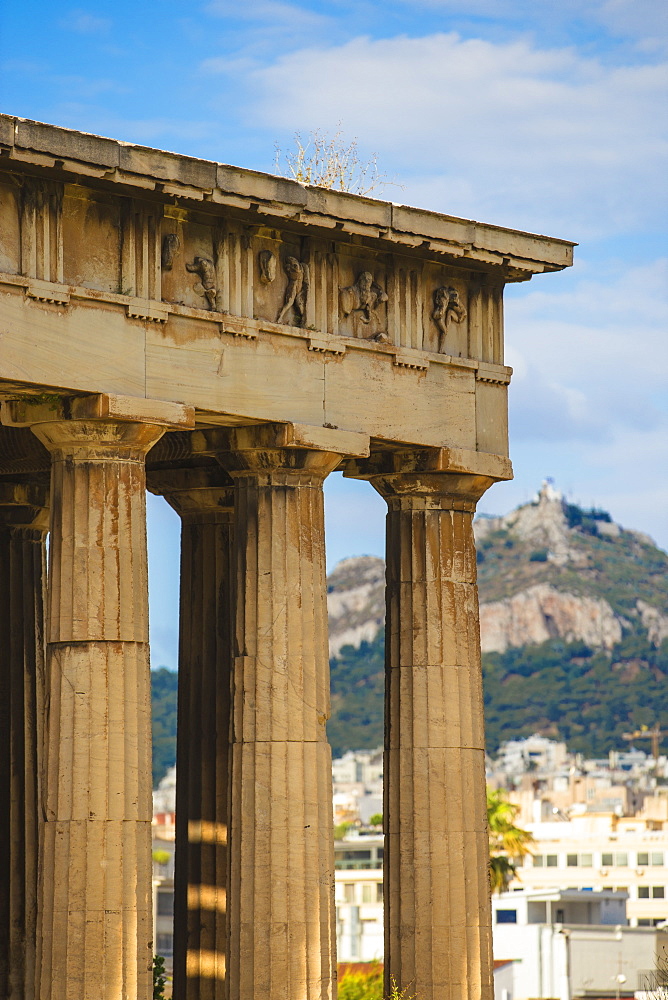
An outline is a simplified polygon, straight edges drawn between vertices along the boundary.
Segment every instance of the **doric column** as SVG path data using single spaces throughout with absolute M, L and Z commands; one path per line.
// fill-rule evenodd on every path
M 386 547 L 387 575 L 385 768 L 384 772 L 386 976 L 424 1000 L 489 1000 L 493 997 L 490 901 L 485 783 L 485 750 L 475 549 L 472 526 L 476 502 L 493 480 L 484 476 L 416 470 L 431 463 L 404 456 L 401 460 L 376 462 L 380 474 L 364 474 L 388 503 Z
M 231 690 L 233 494 L 229 477 L 218 465 L 208 469 L 201 468 L 173 470 L 149 474 L 149 490 L 162 494 L 182 518 L 181 549 L 180 630 L 177 744 L 177 788 L 174 935 L 174 995 L 177 1000 L 223 1000 L 226 996 L 229 759 Z
M 51 453 L 51 535 L 49 557 L 46 678 L 48 712 L 43 806 L 45 818 L 39 892 L 39 918 L 36 992 L 41 1000 L 70 1000 L 93 997 L 103 1000 L 148 1000 L 152 992 L 150 692 L 148 650 L 144 456 L 168 425 L 193 421 L 185 406 L 100 396 L 69 400 L 63 406 L 15 403 L 3 406 L 3 421 L 29 425 Z
M 48 526 L 48 488 L 37 484 L 0 482 L 0 862 L 2 868 L 0 896 L 0 999 L 34 1000 L 39 824 L 39 773 L 42 754 L 42 732 L 44 701 L 44 628 L 45 542 Z
M 241 429 L 231 434 L 231 453 L 221 458 L 235 482 L 236 620 L 233 692 L 229 989 L 232 1000 L 330 1000 L 335 996 L 335 927 L 333 893 L 334 878 L 331 791 L 331 754 L 325 728 L 330 709 L 324 552 L 323 479 L 341 460 L 333 451 L 275 446 L 283 431 L 267 426 Z

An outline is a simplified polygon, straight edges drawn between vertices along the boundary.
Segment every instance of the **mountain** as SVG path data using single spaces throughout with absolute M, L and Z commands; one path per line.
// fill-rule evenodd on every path
M 598 756 L 620 745 L 623 732 L 656 722 L 668 729 L 666 682 L 668 675 L 668 556 L 645 534 L 620 528 L 603 509 L 585 509 L 570 503 L 546 483 L 534 500 L 501 517 L 479 517 L 474 524 L 477 547 L 488 751 L 494 752 L 502 740 L 539 733 L 566 741 L 570 750 Z M 381 745 L 383 734 L 384 648 L 384 562 L 380 558 L 366 556 L 342 560 L 327 578 L 333 708 L 327 729 L 334 754 Z M 176 675 L 165 669 L 153 672 L 154 772 L 159 777 L 174 758 Z
M 567 502 L 547 483 L 534 500 L 499 518 L 479 517 L 474 524 L 478 553 L 478 568 L 488 749 L 493 752 L 502 740 L 537 732 L 567 741 L 569 749 L 595 756 L 620 745 L 622 732 L 658 721 L 668 725 L 668 712 L 664 708 L 668 670 L 668 557 L 645 534 L 620 528 L 604 510 L 582 508 Z M 382 741 L 383 632 L 372 632 L 381 619 L 378 601 L 382 594 L 381 561 L 366 557 L 339 564 L 329 578 L 334 611 L 331 622 L 332 716 L 327 727 L 335 754 L 351 747 L 374 747 Z M 367 610 L 361 598 L 368 593 Z

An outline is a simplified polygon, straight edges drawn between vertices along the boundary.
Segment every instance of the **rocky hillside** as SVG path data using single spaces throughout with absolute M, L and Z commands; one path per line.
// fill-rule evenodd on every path
M 345 559 L 338 563 L 327 579 L 327 603 L 328 607 L 330 656 L 336 657 L 344 645 L 359 647 L 363 641 L 372 642 L 384 624 L 385 610 L 385 565 L 382 559 L 370 556 Z
M 612 650 L 630 629 L 644 635 L 649 643 L 657 648 L 668 635 L 668 558 L 646 534 L 622 529 L 603 510 L 585 510 L 565 502 L 557 491 L 545 484 L 534 501 L 502 517 L 478 519 L 475 523 L 481 622 L 482 652 L 500 652 L 558 638 L 568 643 L 581 642 L 594 649 Z M 374 556 L 342 560 L 328 578 L 328 606 L 330 626 L 330 655 L 336 657 L 347 643 L 357 648 L 363 640 L 371 643 L 384 621 L 384 563 Z
M 623 730 L 662 718 L 664 726 L 665 681 L 668 675 L 668 558 L 645 534 L 620 528 L 603 510 L 586 510 L 567 502 L 547 483 L 533 501 L 500 518 L 480 518 L 475 522 L 481 609 L 481 638 L 486 685 L 487 725 L 490 750 L 502 739 L 538 731 L 570 741 L 571 749 L 599 753 L 616 744 Z M 334 750 L 377 745 L 382 735 L 383 635 L 383 563 L 378 558 L 345 559 L 329 577 L 329 593 L 333 710 L 329 730 Z

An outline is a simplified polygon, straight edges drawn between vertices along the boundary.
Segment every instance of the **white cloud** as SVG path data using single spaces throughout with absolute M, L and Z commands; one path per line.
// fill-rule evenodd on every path
M 481 509 L 502 511 L 529 498 L 543 476 L 550 475 L 580 503 L 603 505 L 623 525 L 650 532 L 665 548 L 668 544 L 668 350 L 665 339 L 668 328 L 668 260 L 662 259 L 640 267 L 610 268 L 598 278 L 592 266 L 579 266 L 580 276 L 566 291 L 554 290 L 555 277 L 534 279 L 531 286 L 510 292 L 506 305 L 507 360 L 515 370 L 509 393 L 511 454 L 517 479 L 514 484 L 494 488 Z
M 67 16 L 61 21 L 61 27 L 79 34 L 90 35 L 95 35 L 106 34 L 112 25 L 112 21 L 107 18 L 97 16 L 87 11 L 80 9 L 76 9 L 69 12 Z
M 556 292 L 541 288 L 540 281 L 520 297 L 510 296 L 506 304 L 506 337 L 509 363 L 516 367 L 511 397 L 515 439 L 587 440 L 597 447 L 603 442 L 612 442 L 621 431 L 653 431 L 668 424 L 668 409 L 664 401 L 668 382 L 668 351 L 665 344 L 668 325 L 668 260 L 658 260 L 650 264 L 607 275 L 604 281 L 584 276 L 571 291 Z
M 313 47 L 293 52 L 250 76 L 256 99 L 249 110 L 258 124 L 292 132 L 295 128 L 334 127 L 338 122 L 366 148 L 379 152 L 385 170 L 398 173 L 406 186 L 405 199 L 448 212 L 524 228 L 554 231 L 575 238 L 626 231 L 654 220 L 665 193 L 668 151 L 663 117 L 657 113 L 668 81 L 668 65 L 610 66 L 579 54 L 575 48 L 540 49 L 524 38 L 499 45 L 450 33 L 417 38 L 354 39 L 341 46 Z
M 329 19 L 322 15 L 297 5 L 276 0 L 256 0 L 252 3 L 241 4 L 236 0 L 212 0 L 205 8 L 205 12 L 216 17 L 259 22 L 266 24 L 273 23 L 281 23 L 291 28 L 319 27 L 326 23 Z

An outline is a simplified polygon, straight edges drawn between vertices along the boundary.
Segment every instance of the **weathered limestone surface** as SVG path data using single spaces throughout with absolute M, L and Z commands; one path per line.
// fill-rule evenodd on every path
M 182 519 L 179 679 L 178 697 L 174 960 L 174 996 L 179 1000 L 222 1000 L 226 995 L 229 761 L 231 688 L 233 547 L 234 505 L 232 487 L 221 467 L 211 469 L 190 469 L 150 475 L 150 489 L 163 494 Z
M 488 847 L 486 823 L 484 726 L 476 577 L 476 558 L 472 527 L 476 501 L 493 481 L 486 477 L 427 471 L 397 471 L 371 459 L 366 476 L 388 503 L 387 528 L 386 718 L 384 812 L 386 828 L 384 870 L 386 909 L 386 973 L 388 990 L 391 978 L 424 1000 L 489 1000 L 493 997 L 490 898 L 487 869 Z
M 329 674 L 325 593 L 323 478 L 340 462 L 340 455 L 322 451 L 261 447 L 240 448 L 221 458 L 235 482 L 237 600 L 233 691 L 229 991 L 231 1000 L 331 1000 L 335 995 L 335 924 L 333 900 L 334 875 L 331 794 L 331 753 L 324 729 L 329 712 Z
M 187 408 L 153 404 L 154 422 L 147 422 L 149 403 L 126 407 L 127 401 L 93 396 L 69 406 L 69 418 L 61 405 L 10 403 L 3 408 L 3 421 L 16 425 L 29 425 L 51 454 L 51 533 L 47 623 L 46 699 L 48 713 L 43 796 L 44 827 L 38 899 L 36 991 L 41 1000 L 72 1000 L 95 995 L 106 1000 L 133 1000 L 150 997 L 152 951 L 150 821 L 150 696 L 148 646 L 144 456 L 170 423 L 188 420 Z
M 33 1000 L 36 996 L 34 983 L 36 935 L 39 823 L 39 780 L 42 751 L 44 708 L 44 631 L 45 541 L 48 527 L 47 488 L 32 484 L 0 483 L 0 694 L 0 999 Z

